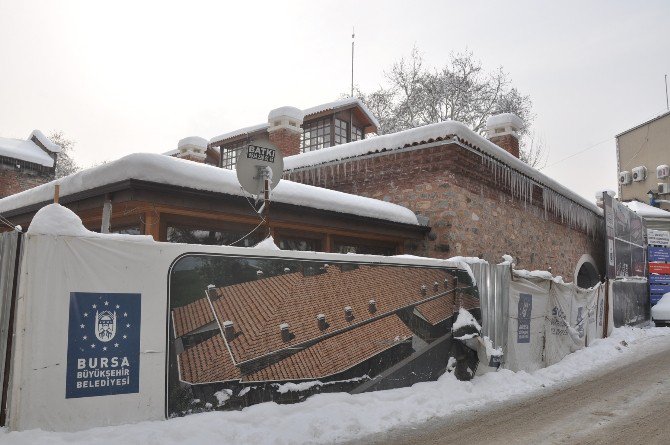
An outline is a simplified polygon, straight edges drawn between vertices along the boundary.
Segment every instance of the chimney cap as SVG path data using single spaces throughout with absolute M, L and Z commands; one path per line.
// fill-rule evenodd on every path
M 279 326 L 280 330 L 285 331 L 289 329 L 289 324 L 287 323 L 281 323 Z
M 268 120 L 271 125 L 273 120 L 277 120 L 283 118 L 283 117 L 293 119 L 302 123 L 304 118 L 304 114 L 303 111 L 295 107 L 289 106 L 284 106 L 271 110 L 268 116 Z
M 509 125 L 516 127 L 517 130 L 523 126 L 523 121 L 520 117 L 513 113 L 502 113 L 493 115 L 488 118 L 486 124 L 486 128 L 493 127 L 497 127 Z
M 178 144 L 178 148 L 185 148 L 190 146 L 199 148 L 206 149 L 208 145 L 208 141 L 202 137 L 196 136 L 189 136 L 179 140 Z

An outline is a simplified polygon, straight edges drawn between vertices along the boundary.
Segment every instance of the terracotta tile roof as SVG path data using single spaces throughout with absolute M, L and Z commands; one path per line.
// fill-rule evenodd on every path
M 239 369 L 234 365 L 221 335 L 213 337 L 185 351 L 178 356 L 181 381 L 198 384 L 241 379 L 248 382 L 314 379 L 323 378 L 343 372 L 360 363 L 410 338 L 413 334 L 397 316 L 392 315 L 360 327 L 326 339 L 318 343 L 246 376 L 242 376 Z
M 180 337 L 206 325 L 214 321 L 214 316 L 207 298 L 204 297 L 189 304 L 172 310 L 175 336 Z
M 240 379 L 240 373 L 237 367 L 233 365 L 230 355 L 226 347 L 224 340 L 221 335 L 217 335 L 184 351 L 177 358 L 179 366 L 180 378 L 182 381 L 192 383 L 203 383 L 216 382 Z
M 240 363 L 253 360 L 273 352 L 311 341 L 379 315 L 396 312 L 399 308 L 421 301 L 445 290 L 443 285 L 445 278 L 449 284 L 451 276 L 448 271 L 439 269 L 384 266 L 360 266 L 355 270 L 342 271 L 332 264 L 325 273 L 306 277 L 301 273 L 293 273 L 260 279 L 255 281 L 218 288 L 210 296 L 219 321 L 231 320 L 235 326 L 236 337 L 228 342 L 235 362 Z M 283 323 L 288 323 L 291 336 L 287 341 L 283 339 L 278 326 Z M 321 329 L 316 319 L 316 314 L 324 314 L 329 327 Z M 347 320 L 343 309 L 348 306 L 352 308 L 353 318 Z M 370 299 L 376 300 L 376 311 L 372 314 L 369 309 Z M 421 285 L 427 286 L 426 295 L 421 294 Z M 432 289 L 435 282 L 440 286 L 437 292 Z

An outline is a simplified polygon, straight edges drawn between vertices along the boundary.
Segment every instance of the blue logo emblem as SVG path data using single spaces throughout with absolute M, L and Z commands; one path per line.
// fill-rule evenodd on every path
M 139 354 L 141 307 L 141 294 L 72 292 L 70 296 L 66 390 L 66 398 L 73 398 L 132 393 L 139 393 Z

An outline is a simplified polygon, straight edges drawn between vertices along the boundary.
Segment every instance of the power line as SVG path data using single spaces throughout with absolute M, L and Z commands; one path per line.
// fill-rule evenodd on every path
M 610 141 L 614 139 L 613 137 L 610 137 L 606 139 L 570 155 L 555 162 L 538 169 L 538 170 L 542 170 L 546 168 L 551 167 L 571 158 L 583 153 L 596 147 L 600 145 Z

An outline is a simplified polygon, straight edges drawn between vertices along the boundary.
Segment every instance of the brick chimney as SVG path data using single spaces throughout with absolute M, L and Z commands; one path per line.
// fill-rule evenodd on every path
M 519 158 L 519 131 L 523 125 L 523 121 L 517 115 L 510 113 L 503 113 L 491 116 L 487 119 L 486 128 L 487 138 L 492 142 L 499 146 L 514 156 Z
M 301 110 L 293 107 L 285 106 L 273 110 L 269 113 L 268 118 L 269 127 L 268 129 L 270 142 L 279 148 L 284 157 L 295 155 L 300 153 L 300 146 L 302 131 L 301 126 L 303 122 L 304 114 Z

